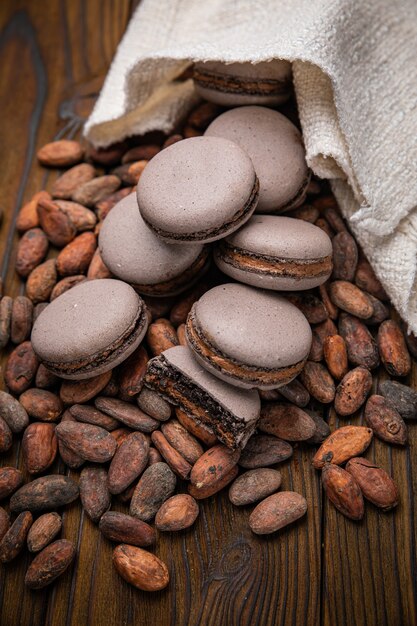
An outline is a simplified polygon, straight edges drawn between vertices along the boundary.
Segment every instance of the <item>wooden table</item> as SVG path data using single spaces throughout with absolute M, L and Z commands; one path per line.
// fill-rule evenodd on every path
M 249 511 L 231 507 L 225 494 L 204 501 L 198 523 L 188 532 L 162 536 L 155 550 L 171 570 L 171 584 L 163 593 L 141 593 L 121 580 L 111 565 L 111 546 L 82 512 L 79 502 L 64 513 L 64 536 L 76 542 L 79 555 L 73 568 L 45 592 L 28 592 L 22 584 L 30 556 L 26 553 L 0 571 L 0 626 L 42 626 L 203 625 L 221 626 L 290 625 L 410 626 L 417 623 L 417 595 L 415 493 L 417 488 L 417 427 L 410 425 L 410 445 L 404 451 L 375 441 L 367 456 L 391 472 L 400 487 L 401 503 L 395 514 L 383 514 L 368 504 L 363 523 L 349 522 L 322 498 L 318 474 L 311 467 L 312 449 L 299 447 L 290 463 L 283 464 L 283 488 L 302 492 L 308 500 L 308 516 L 293 527 L 266 539 L 252 535 L 247 523 Z M 1 123 L 0 205 L 7 211 L 0 237 L 6 292 L 14 297 L 23 291 L 13 269 L 17 238 L 12 228 L 19 206 L 39 189 L 50 186 L 56 175 L 39 167 L 34 156 L 37 148 L 54 138 L 76 135 L 89 111 L 134 7 L 129 0 L 2 0 L 0 7 L 0 101 Z M 19 451 L 14 445 L 13 453 L 5 454 L 1 464 L 21 466 Z M 335 428 L 335 417 L 330 415 L 331 426 Z M 360 415 L 351 422 L 361 423 Z

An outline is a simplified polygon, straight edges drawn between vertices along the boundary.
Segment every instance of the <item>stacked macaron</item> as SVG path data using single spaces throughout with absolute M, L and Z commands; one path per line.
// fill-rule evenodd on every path
M 98 239 L 101 256 L 115 279 L 103 279 L 80 284 L 51 303 L 35 322 L 32 337 L 34 350 L 46 367 L 62 378 L 82 379 L 111 369 L 134 352 L 146 333 L 149 317 L 143 297 L 175 296 L 195 284 L 208 269 L 212 255 L 218 268 L 229 278 L 205 293 L 191 308 L 186 325 L 186 346 L 174 347 L 150 360 L 144 382 L 214 434 L 229 447 L 242 447 L 255 429 L 260 410 L 258 389 L 271 390 L 287 384 L 302 371 L 310 350 L 312 334 L 305 316 L 279 292 L 311 289 L 325 282 L 332 270 L 332 249 L 330 239 L 321 229 L 309 223 L 280 214 L 303 204 L 310 177 L 299 130 L 278 111 L 258 105 L 278 105 L 288 97 L 290 66 L 282 61 L 255 65 L 209 63 L 196 65 L 194 78 L 197 90 L 208 99 L 226 106 L 239 106 L 223 113 L 210 124 L 203 136 L 181 140 L 158 153 L 144 169 L 136 190 L 116 205 L 105 219 Z

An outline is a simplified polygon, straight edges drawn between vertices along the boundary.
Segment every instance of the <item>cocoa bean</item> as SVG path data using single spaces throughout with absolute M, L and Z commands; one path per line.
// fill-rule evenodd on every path
M 150 447 L 149 451 L 148 466 L 152 465 L 159 462 L 162 462 L 163 460 L 162 456 L 156 448 Z
M 219 492 L 233 481 L 236 477 L 238 473 L 238 467 L 239 466 L 235 465 L 227 472 L 223 474 L 223 473 L 216 479 L 209 484 L 201 486 L 190 484 L 188 485 L 188 489 L 189 495 L 198 500 L 208 498 L 214 495 Z
M 5 392 L 0 390 L 0 415 L 7 424 L 13 433 L 18 433 L 25 429 L 29 422 L 29 418 L 27 413 L 23 406 L 12 396 Z
M 10 339 L 11 327 L 11 323 L 13 304 L 13 299 L 8 296 L 3 296 L 0 300 L 0 349 L 3 349 L 8 343 Z
M 50 194 L 44 190 L 34 194 L 30 201 L 25 204 L 19 211 L 16 221 L 16 228 L 19 232 L 23 232 L 39 226 L 39 219 L 37 211 L 38 201 L 41 199 L 51 199 Z
M 13 301 L 11 318 L 10 335 L 11 341 L 15 344 L 20 344 L 27 340 L 30 335 L 32 326 L 33 312 L 33 305 L 30 299 L 25 296 L 17 296 Z
M 4 508 L 0 507 L 0 543 L 10 527 L 10 520 L 9 515 Z
M 173 494 L 176 486 L 176 479 L 175 475 L 167 464 L 160 462 L 152 465 L 145 470 L 140 479 L 134 492 L 130 505 L 130 515 L 143 521 L 148 522 L 152 520 L 163 503 L 166 500 Z
M 321 417 L 312 411 L 307 411 L 309 415 L 314 422 L 316 427 L 316 430 L 312 437 L 307 440 L 307 443 L 314 445 L 322 443 L 330 434 L 330 429 L 328 423 Z
M 19 512 L 27 510 L 34 512 L 48 510 L 52 510 L 70 503 L 77 499 L 79 495 L 79 490 L 78 486 L 71 478 L 59 475 L 48 475 L 36 479 L 31 482 L 24 485 L 13 495 L 10 501 L 10 510 L 14 512 Z
M 177 419 L 184 428 L 202 442 L 209 447 L 213 446 L 218 442 L 217 438 L 212 431 L 210 431 L 207 427 L 197 420 L 192 418 L 180 409 L 175 407 L 175 414 Z
M 307 390 L 298 379 L 294 379 L 289 383 L 279 388 L 279 393 L 285 398 L 297 406 L 301 408 L 306 407 L 310 400 L 310 395 Z
M 322 471 L 322 484 L 327 496 L 337 509 L 344 515 L 350 519 L 355 520 L 362 520 L 364 513 L 364 503 L 360 487 L 352 475 L 342 468 L 335 465 L 325 464 Z
M 106 538 L 117 543 L 124 542 L 134 546 L 140 546 L 144 547 L 152 545 L 156 542 L 156 535 L 154 529 L 146 523 L 141 520 L 125 514 L 113 511 L 108 511 L 102 515 L 99 525 L 99 529 Z
M 340 415 L 344 416 L 351 415 L 357 411 L 364 403 L 368 395 L 372 388 L 372 374 L 365 368 L 361 367 L 357 367 L 347 373 L 339 384 L 336 390 L 334 405 L 336 412 Z
M 270 403 L 261 409 L 260 419 L 258 423 L 258 427 L 261 431 L 287 441 L 303 441 L 312 437 L 316 429 L 315 424 L 308 414 L 300 408 L 291 404 L 281 403 Z
M 177 142 L 182 140 L 184 137 L 180 134 L 173 134 L 167 138 L 163 144 L 162 149 L 164 149 Z
M 365 324 L 370 325 L 378 325 L 385 320 L 389 318 L 390 314 L 389 308 L 380 300 L 376 298 L 370 294 L 367 294 L 372 304 L 374 312 L 372 316 L 364 321 Z
M 336 206 L 332 206 L 324 208 L 324 215 L 326 219 L 329 223 L 333 230 L 337 233 L 342 233 L 347 231 L 345 223 L 338 210 Z
M 244 468 L 251 469 L 260 468 L 282 462 L 291 457 L 293 453 L 293 448 L 289 443 L 271 435 L 253 435 L 248 441 L 239 458 L 239 465 Z
M 323 217 L 320 217 L 316 220 L 315 225 L 320 228 L 331 238 L 333 238 L 335 234 L 328 221 Z
M 411 369 L 411 360 L 402 330 L 398 323 L 394 320 L 390 319 L 383 322 L 379 328 L 377 341 L 382 363 L 389 374 L 393 376 L 407 376 Z
M 397 506 L 399 494 L 395 483 L 385 470 L 376 466 L 368 460 L 360 457 L 351 459 L 346 466 L 346 470 L 353 476 L 360 488 L 364 497 L 378 507 L 385 511 L 388 511 Z
M 12 446 L 13 442 L 12 436 L 12 432 L 8 425 L 2 417 L 0 417 L 0 453 L 8 451 Z
M 57 421 L 63 410 L 63 405 L 59 397 L 55 394 L 47 390 L 42 389 L 30 388 L 23 392 L 19 397 L 19 401 L 25 409 L 30 417 L 34 418 L 41 421 L 53 422 Z
M 155 525 L 158 530 L 170 532 L 183 530 L 193 525 L 197 518 L 199 513 L 199 508 L 198 504 L 194 498 L 187 494 L 177 494 L 165 501 L 157 513 L 155 519 Z
M 0 467 L 0 500 L 7 498 L 19 488 L 23 482 L 23 476 L 21 471 L 15 468 L 11 467 Z
M 229 490 L 229 500 L 236 506 L 241 506 L 254 503 L 265 498 L 278 490 L 282 481 L 281 473 L 276 470 L 268 468 L 258 468 L 246 472 L 240 476 L 234 481 Z
M 51 192 L 54 198 L 66 199 L 70 199 L 75 191 L 84 184 L 94 178 L 96 174 L 96 172 L 93 166 L 87 163 L 82 163 L 75 166 L 64 172 L 54 183 L 52 187 Z
M 57 281 L 57 275 L 55 259 L 50 259 L 40 264 L 29 274 L 26 285 L 26 292 L 31 301 L 35 304 L 49 300 L 53 289 Z
M 249 518 L 249 526 L 254 533 L 261 535 L 275 532 L 292 523 L 304 516 L 307 510 L 307 503 L 304 497 L 296 492 L 285 491 L 271 495 L 259 503 L 252 512 Z
M 311 361 L 307 361 L 300 375 L 301 381 L 311 395 L 320 402 L 327 404 L 333 401 L 335 394 L 335 386 L 332 378 L 324 365 Z
M 112 276 L 110 271 L 104 263 L 100 253 L 99 248 L 96 248 L 93 256 L 87 271 L 87 279 L 96 279 L 111 278 Z
M 382 395 L 391 402 L 395 409 L 399 412 L 403 419 L 408 420 L 413 420 L 417 419 L 417 391 L 407 386 L 395 381 L 387 380 L 379 383 L 379 390 Z
M 62 526 L 62 518 L 57 512 L 51 512 L 42 515 L 32 524 L 27 537 L 27 543 L 29 551 L 33 553 L 41 551 L 44 548 L 52 541 L 61 530 Z
M 19 242 L 17 249 L 15 267 L 18 274 L 22 277 L 27 277 L 32 271 L 36 267 L 42 262 L 46 255 L 48 250 L 49 244 L 46 234 L 39 228 L 34 228 L 25 232 Z
M 328 319 L 328 314 L 322 301 L 314 295 L 305 292 L 304 294 L 296 293 L 287 293 L 287 299 L 291 302 L 304 314 L 310 324 L 318 324 Z
M 204 452 L 202 447 L 195 437 L 188 432 L 178 421 L 173 419 L 162 425 L 161 430 L 168 442 L 181 456 L 192 465 L 201 457 Z
M 42 166 L 59 168 L 62 167 L 68 167 L 80 162 L 83 158 L 84 154 L 84 149 L 78 141 L 61 139 L 46 144 L 39 149 L 37 153 L 37 157 Z
M 126 440 L 133 431 L 127 428 L 122 427 L 111 431 L 112 436 L 113 436 L 116 441 L 118 447 Z
M 18 345 L 10 354 L 4 372 L 4 379 L 9 390 L 13 393 L 17 395 L 22 393 L 29 389 L 35 377 L 38 366 L 38 360 L 34 352 L 30 341 L 26 341 Z
M 382 301 L 388 301 L 388 297 L 385 291 L 366 258 L 363 257 L 359 259 L 354 279 L 357 286 Z
M 77 230 L 69 215 L 65 212 L 52 200 L 41 200 L 38 204 L 38 213 L 40 226 L 46 234 L 50 243 L 59 248 L 63 247 L 70 243 L 75 237 Z
M 335 305 L 344 311 L 359 318 L 364 319 L 370 318 L 373 314 L 373 307 L 369 296 L 355 285 L 346 281 L 341 280 L 330 283 L 329 288 L 329 294 L 332 301 Z
M 133 187 L 124 187 L 115 192 L 105 196 L 103 199 L 95 203 L 96 212 L 97 216 L 100 221 L 104 220 L 105 218 L 112 208 L 133 191 Z
M 120 186 L 120 179 L 114 175 L 106 175 L 97 177 L 85 183 L 72 193 L 72 199 L 76 202 L 87 207 L 93 206 L 98 203 L 110 194 L 114 193 Z
M 122 164 L 134 162 L 134 161 L 147 160 L 147 161 L 153 158 L 161 149 L 158 145 L 154 144 L 148 144 L 136 146 L 128 150 L 123 156 L 121 160 Z
M 159 422 L 142 412 L 139 408 L 121 400 L 114 398 L 99 397 L 95 399 L 95 405 L 98 409 L 116 419 L 132 429 L 150 433 L 159 427 Z
M 69 276 L 57 282 L 52 291 L 50 297 L 51 302 L 58 297 L 76 285 L 86 280 L 86 277 L 83 275 L 77 275 L 75 276 Z
M 95 213 L 89 209 L 78 203 L 66 200 L 56 200 L 55 203 L 58 208 L 66 214 L 74 226 L 77 232 L 82 232 L 92 230 L 96 227 L 97 219 Z
M 143 300 L 144 300 L 149 313 L 151 314 L 152 321 L 157 321 L 161 318 L 167 317 L 175 301 L 175 297 L 160 297 L 142 296 Z
M 195 128 L 199 130 L 205 130 L 210 123 L 220 114 L 222 110 L 220 106 L 216 104 L 208 102 L 204 102 L 199 105 L 189 114 L 188 119 L 188 123 Z
M 33 521 L 32 514 L 28 511 L 23 511 L 18 516 L 4 536 L 0 543 L 0 561 L 3 563 L 7 563 L 13 560 L 21 551 L 24 545 L 30 527 Z
M 134 432 L 127 437 L 119 446 L 110 464 L 108 475 L 108 487 L 111 494 L 118 494 L 127 489 L 130 484 L 140 476 L 148 464 L 149 444 L 144 435 L 139 432 Z
M 121 141 L 113 144 L 105 148 L 93 148 L 93 146 L 89 145 L 87 151 L 87 159 L 106 167 L 114 165 L 120 161 L 127 148 L 127 145 L 125 141 Z
M 207 285 L 203 284 L 199 284 L 190 292 L 186 296 L 182 296 L 181 299 L 176 302 L 172 308 L 170 314 L 170 321 L 173 326 L 176 327 L 186 322 L 189 313 L 193 305 L 208 289 Z
M 22 449 L 24 462 L 27 470 L 30 474 L 35 474 L 43 472 L 51 466 L 56 456 L 58 448 L 58 444 L 55 432 L 55 425 L 49 423 L 35 422 L 28 425 L 24 432 L 22 443 Z
M 109 491 L 107 482 L 108 476 L 106 470 L 102 467 L 86 467 L 81 471 L 79 484 L 80 492 L 80 497 L 82 505 L 88 516 L 94 523 L 98 523 L 102 515 L 110 508 L 111 502 L 111 496 Z
M 118 493 L 117 498 L 120 502 L 125 503 L 130 503 L 130 502 L 132 498 L 138 482 L 138 480 L 135 480 L 131 485 L 119 494 Z M 162 456 L 160 460 L 161 462 L 162 460 Z
M 355 317 L 346 314 L 342 314 L 339 319 L 339 332 L 345 341 L 349 360 L 352 364 L 365 367 L 372 370 L 379 366 L 379 354 L 377 345 L 369 331 L 363 323 Z
M 140 409 L 158 421 L 165 422 L 171 417 L 171 405 L 162 398 L 154 391 L 145 387 L 141 391 L 137 399 L 137 402 Z
M 36 373 L 35 380 L 35 387 L 42 389 L 50 389 L 56 387 L 60 380 L 57 376 L 50 371 L 41 363 L 38 368 Z
M 106 386 L 110 380 L 112 374 L 111 370 L 88 379 L 79 381 L 63 380 L 60 389 L 60 397 L 63 403 L 67 404 L 81 404 L 89 401 L 101 392 Z
M 337 465 L 342 464 L 349 459 L 363 453 L 371 443 L 373 433 L 371 429 L 366 427 L 349 425 L 340 428 L 334 431 L 323 443 L 313 458 L 313 465 L 315 469 L 322 469 L 326 463 L 331 463 Z
M 358 249 L 355 240 L 347 231 L 339 232 L 332 240 L 333 248 L 333 269 L 332 278 L 337 280 L 348 281 L 353 281 L 358 260 Z
M 377 437 L 388 443 L 400 445 L 405 445 L 407 441 L 407 428 L 401 416 L 392 403 L 387 399 L 380 395 L 372 395 L 368 400 L 365 407 L 364 416 L 366 423 L 373 431 Z
M 118 380 L 120 388 L 120 395 L 122 399 L 127 400 L 137 395 L 142 390 L 144 377 L 149 358 L 147 353 L 143 346 L 141 346 L 132 353 L 120 367 L 118 374 Z
M 96 238 L 94 234 L 90 232 L 84 232 L 78 236 L 61 250 L 56 260 L 56 266 L 58 271 L 61 276 L 72 276 L 82 274 L 86 272 L 94 254 L 97 244 Z
M 178 340 L 180 345 L 187 347 L 186 335 L 185 328 L 185 324 L 180 324 L 177 328 L 177 334 Z
M 417 359 L 417 338 L 415 334 L 407 332 L 405 325 L 404 326 L 404 335 L 409 352 L 410 352 L 414 359 Z
M 323 352 L 327 367 L 331 375 L 337 380 L 341 380 L 346 374 L 348 370 L 348 359 L 346 343 L 341 335 L 334 335 L 326 338 L 323 345 Z
M 198 488 L 202 488 L 210 485 L 229 472 L 238 461 L 240 456 L 240 450 L 233 451 L 221 444 L 218 444 L 206 451 L 197 461 L 192 468 L 190 478 L 192 484 Z
M 75 419 L 77 421 L 90 424 L 101 427 L 110 432 L 118 428 L 119 424 L 117 420 L 88 405 L 74 404 L 76 405 L 71 406 L 69 410 L 71 414 Z
M 317 208 L 311 205 L 304 205 L 293 210 L 289 213 L 289 216 L 298 219 L 309 222 L 313 224 L 318 219 L 320 214 Z
M 25 578 L 25 585 L 31 589 L 41 589 L 49 585 L 65 572 L 75 558 L 76 551 L 73 543 L 65 539 L 61 539 L 54 542 L 43 549 L 34 559 L 27 570 Z
M 185 480 L 189 478 L 192 466 L 181 455 L 174 447 L 170 445 L 165 436 L 159 431 L 154 431 L 151 436 L 152 442 L 173 471 L 179 476 Z
M 84 464 L 84 460 L 80 456 L 76 454 L 66 446 L 63 442 L 58 439 L 58 447 L 60 456 L 63 461 L 66 465 L 72 469 L 76 469 Z M 61 423 L 64 423 L 68 421 L 74 422 L 75 420 L 72 416 L 69 410 L 65 410 L 61 418 Z
M 116 176 L 121 180 L 123 184 L 131 186 L 136 185 L 139 181 L 141 175 L 148 164 L 148 160 L 139 160 L 137 161 L 123 164 L 113 169 L 111 173 Z
M 104 429 L 93 425 L 67 421 L 68 422 L 58 424 L 56 428 L 56 436 L 69 448 L 79 456 L 85 460 L 100 463 L 104 463 L 110 460 L 114 456 L 117 446 L 115 439 Z
M 335 320 L 338 318 L 339 312 L 338 308 L 334 305 L 329 296 L 326 283 L 319 286 L 319 290 L 321 299 L 330 319 Z
M 113 563 L 117 571 L 123 579 L 137 588 L 146 591 L 158 591 L 166 587 L 169 582 L 169 573 L 165 564 L 156 556 L 138 547 L 131 546 L 126 544 L 121 544 L 114 549 L 113 554 Z
M 178 338 L 174 327 L 167 319 L 161 318 L 149 325 L 146 338 L 150 351 L 153 356 L 158 356 L 164 351 L 172 347 L 179 345 Z

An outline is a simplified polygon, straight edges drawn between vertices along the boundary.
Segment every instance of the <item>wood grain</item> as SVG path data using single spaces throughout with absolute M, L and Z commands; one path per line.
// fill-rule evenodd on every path
M 78 556 L 73 567 L 50 589 L 36 593 L 26 590 L 22 580 L 31 557 L 27 552 L 0 571 L 0 626 L 167 625 L 252 626 L 299 625 L 411 625 L 417 623 L 415 494 L 417 490 L 416 429 L 410 425 L 410 446 L 404 451 L 375 441 L 368 455 L 392 473 L 400 486 L 401 504 L 396 514 L 384 514 L 368 504 L 364 521 L 358 524 L 345 519 L 327 502 L 322 500 L 319 476 L 311 467 L 312 449 L 299 446 L 292 460 L 282 465 L 283 489 L 295 489 L 308 499 L 308 516 L 292 527 L 271 537 L 256 537 L 250 532 L 247 522 L 250 510 L 231 507 L 225 493 L 201 503 L 201 514 L 195 526 L 184 533 L 161 534 L 155 552 L 167 563 L 172 574 L 169 588 L 159 593 L 147 594 L 130 587 L 117 574 L 111 564 L 112 545 L 102 538 L 94 524 L 83 514 L 79 502 L 65 510 L 63 536 L 77 543 Z M 37 148 L 54 138 L 77 136 L 83 121 L 88 114 L 135 4 L 126 0 L 46 0 L 3 0 L 0 4 L 0 111 L 1 115 L 0 134 L 0 203 L 7 212 L 0 234 L 1 272 L 9 295 L 21 293 L 23 288 L 13 270 L 17 239 L 13 227 L 18 208 L 41 188 L 49 188 L 58 174 L 41 169 L 34 158 Z M 23 468 L 18 444 L 2 457 L 1 464 Z M 64 472 L 63 463 L 57 463 L 52 470 Z M 115 503 L 114 510 L 127 511 L 125 506 Z M 335 415 L 329 417 L 333 428 L 336 424 Z M 79 472 L 68 472 L 77 480 Z M 361 415 L 351 421 L 360 424 Z

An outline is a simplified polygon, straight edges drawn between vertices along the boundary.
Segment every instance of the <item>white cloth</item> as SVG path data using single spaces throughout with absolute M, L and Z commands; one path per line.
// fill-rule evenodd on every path
M 294 83 L 309 165 L 317 175 L 330 179 L 343 211 L 395 306 L 413 331 L 417 331 L 417 0 L 142 0 L 131 21 L 120 45 L 94 110 L 85 127 L 85 135 L 95 146 L 105 146 L 126 136 L 157 129 L 169 132 L 177 122 L 197 101 L 191 80 L 180 82 L 174 81 L 193 61 L 220 60 L 227 62 L 260 61 L 281 58 L 293 61 Z

